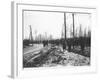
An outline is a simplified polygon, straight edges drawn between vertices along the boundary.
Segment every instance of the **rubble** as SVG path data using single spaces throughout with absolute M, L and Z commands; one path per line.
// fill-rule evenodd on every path
M 26 63 L 26 67 L 31 67 L 29 66 L 34 67 L 50 67 L 59 65 L 66 66 L 86 66 L 90 65 L 90 58 L 88 57 L 82 56 L 82 55 L 71 52 L 69 52 L 66 50 L 64 51 L 60 48 L 56 46 L 55 47 L 47 48 L 45 48 L 36 55 L 38 56 L 33 56 L 29 61 L 29 57 L 26 61 L 26 56 L 25 58 L 27 65 Z

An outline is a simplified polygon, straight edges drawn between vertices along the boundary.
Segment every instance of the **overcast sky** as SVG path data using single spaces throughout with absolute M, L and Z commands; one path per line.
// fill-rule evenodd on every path
M 32 11 L 24 11 L 24 39 L 27 38 L 29 38 L 30 29 L 29 26 L 30 24 L 32 28 L 32 33 L 34 38 L 35 34 L 35 33 L 44 35 L 46 31 L 47 35 L 52 35 L 54 39 L 61 38 L 61 32 L 64 26 L 64 13 L 52 12 L 48 12 Z M 87 31 L 89 27 L 90 29 L 91 25 L 91 15 L 89 14 L 75 14 L 75 29 L 77 28 L 78 30 L 81 23 L 82 26 L 83 31 L 86 27 Z M 66 18 L 67 32 L 67 36 L 71 36 L 69 35 L 70 33 L 70 28 L 72 28 L 73 21 L 72 20 L 72 14 L 70 13 L 66 13 Z

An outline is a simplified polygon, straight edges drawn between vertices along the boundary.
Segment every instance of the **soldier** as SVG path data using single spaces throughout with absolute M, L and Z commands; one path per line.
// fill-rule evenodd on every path
M 43 46 L 44 48 L 47 44 L 48 46 L 48 41 L 43 41 Z

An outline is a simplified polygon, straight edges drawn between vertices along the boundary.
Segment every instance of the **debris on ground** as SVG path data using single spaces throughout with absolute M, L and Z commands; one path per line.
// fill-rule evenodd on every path
M 24 57 L 24 67 L 50 67 L 59 65 L 66 66 L 86 66 L 90 65 L 90 58 L 85 56 L 83 56 L 79 54 L 77 54 L 73 52 L 69 52 L 66 50 L 63 51 L 60 47 L 56 46 L 53 46 L 55 47 L 43 48 L 40 52 L 39 50 L 37 54 L 36 52 L 34 53 L 25 54 Z

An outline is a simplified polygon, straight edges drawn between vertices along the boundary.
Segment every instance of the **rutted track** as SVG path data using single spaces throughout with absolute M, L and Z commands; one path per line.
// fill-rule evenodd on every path
M 38 53 L 36 54 L 33 52 L 24 55 L 24 61 L 26 61 L 24 62 L 24 67 L 28 67 L 31 66 L 31 67 L 36 67 L 36 66 L 41 65 L 41 62 L 43 64 L 43 61 L 45 61 L 46 58 L 46 59 L 49 53 L 52 52 L 55 49 L 48 47 L 47 48 L 42 48 L 41 50 L 38 50 Z M 27 56 L 25 57 L 25 56 Z M 37 52 L 37 51 L 36 51 Z M 29 54 L 30 54 L 30 55 Z M 29 56 L 29 57 L 28 57 Z

